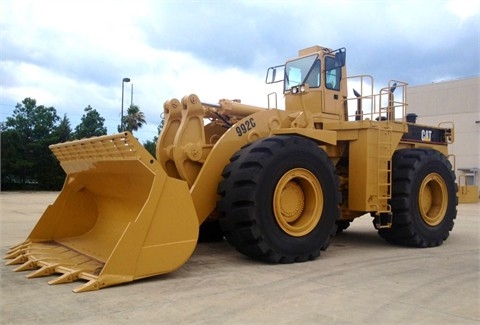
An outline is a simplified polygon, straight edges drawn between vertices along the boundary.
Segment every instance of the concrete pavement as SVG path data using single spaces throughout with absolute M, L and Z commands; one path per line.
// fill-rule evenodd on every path
M 287 265 L 270 265 L 250 260 L 237 252 L 225 242 L 217 243 L 199 244 L 192 258 L 180 269 L 173 273 L 91 292 L 75 294 L 71 290 L 80 284 L 76 283 L 49 286 L 46 282 L 55 277 L 25 279 L 26 272 L 13 272 L 14 266 L 1 265 L 1 305 L 0 324 L 7 324 L 418 324 L 480 324 L 480 270 L 479 266 L 480 238 L 480 204 L 464 204 L 458 206 L 458 216 L 450 238 L 440 247 L 425 249 L 414 249 L 389 245 L 378 236 L 368 216 L 360 217 L 343 233 L 334 238 L 329 248 L 316 261 Z M 19 193 L 1 192 L 0 197 L 1 252 L 3 257 L 8 247 L 25 239 L 47 206 L 54 201 L 58 192 Z

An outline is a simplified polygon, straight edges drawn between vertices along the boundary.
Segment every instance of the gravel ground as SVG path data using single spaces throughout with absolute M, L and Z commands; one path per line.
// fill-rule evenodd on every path
M 1 266 L 1 324 L 321 324 L 480 324 L 480 274 L 479 270 L 480 232 L 480 204 L 463 204 L 458 206 L 458 214 L 455 226 L 448 240 L 440 247 L 425 249 L 413 249 L 389 245 L 378 236 L 368 216 L 360 217 L 343 233 L 335 237 L 329 248 L 316 261 L 287 265 L 269 265 L 253 261 L 239 254 L 225 242 L 200 244 L 191 258 L 184 266 L 175 272 L 96 291 L 76 294 L 70 291 L 80 283 L 48 286 L 47 282 L 55 277 L 25 279 L 26 272 L 13 272 L 14 266 Z M 4 255 L 8 247 L 25 240 L 47 205 L 54 201 L 58 193 L 54 192 L 21 193 L 2 192 L 0 196 L 1 228 L 1 250 Z

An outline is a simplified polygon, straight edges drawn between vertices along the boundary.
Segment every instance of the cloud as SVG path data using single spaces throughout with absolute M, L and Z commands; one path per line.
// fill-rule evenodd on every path
M 474 1 L 466 0 L 450 0 L 445 4 L 446 9 L 455 14 L 459 18 L 463 21 L 478 16 L 480 8 L 480 2 L 475 0 Z
M 122 78 L 129 77 L 132 81 L 125 85 L 125 106 L 129 105 L 133 84 L 133 100 L 145 113 L 148 124 L 136 134 L 141 140 L 152 139 L 160 122 L 164 100 L 195 93 L 205 102 L 216 102 L 221 98 L 241 98 L 244 103 L 267 106 L 266 94 L 272 91 L 281 91 L 278 86 L 270 87 L 264 84 L 266 69 L 296 56 L 299 50 L 316 44 L 333 48 L 346 47 L 349 74 L 372 74 L 379 85 L 385 85 L 389 79 L 403 80 L 414 85 L 480 75 L 480 1 L 314 1 L 151 1 L 145 0 L 91 1 L 23 1 L 3 0 L 0 4 L 0 83 L 1 121 L 10 116 L 16 103 L 27 97 L 35 98 L 38 104 L 55 107 L 60 115 L 67 114 L 74 126 L 79 123 L 84 107 L 90 105 L 105 117 L 109 133 L 114 133 L 120 120 Z

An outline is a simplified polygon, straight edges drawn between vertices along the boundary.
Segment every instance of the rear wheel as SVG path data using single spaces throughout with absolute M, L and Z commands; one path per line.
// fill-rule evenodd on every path
M 221 197 L 218 206 L 220 214 L 220 223 L 226 239 L 240 252 L 253 258 L 276 263 L 289 263 L 310 260 L 320 255 L 320 251 L 328 247 L 330 239 L 336 232 L 336 221 L 339 217 L 339 206 L 341 198 L 333 165 L 325 152 L 312 141 L 298 136 L 275 136 L 257 141 L 244 147 L 231 158 L 231 162 L 223 171 L 224 180 L 219 186 L 218 192 Z
M 392 173 L 393 183 L 391 204 L 393 216 L 393 223 L 391 228 L 379 229 L 380 236 L 392 243 L 408 246 L 421 247 L 440 246 L 453 228 L 457 204 L 455 176 L 450 163 L 443 154 L 435 150 L 427 149 L 405 149 L 395 152 L 393 159 L 393 169 Z
M 347 229 L 350 225 L 351 221 L 345 220 L 338 220 L 337 223 L 337 234 L 342 232 Z

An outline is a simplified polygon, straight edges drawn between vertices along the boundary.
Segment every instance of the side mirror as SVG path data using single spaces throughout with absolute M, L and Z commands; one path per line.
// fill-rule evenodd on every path
M 346 51 L 343 47 L 342 49 L 339 49 L 335 54 L 335 66 L 336 68 L 345 66 L 346 62 Z
M 267 84 L 271 84 L 275 83 L 282 82 L 284 77 L 285 65 L 279 65 L 281 66 L 277 66 L 268 68 L 266 77 L 265 82 Z

